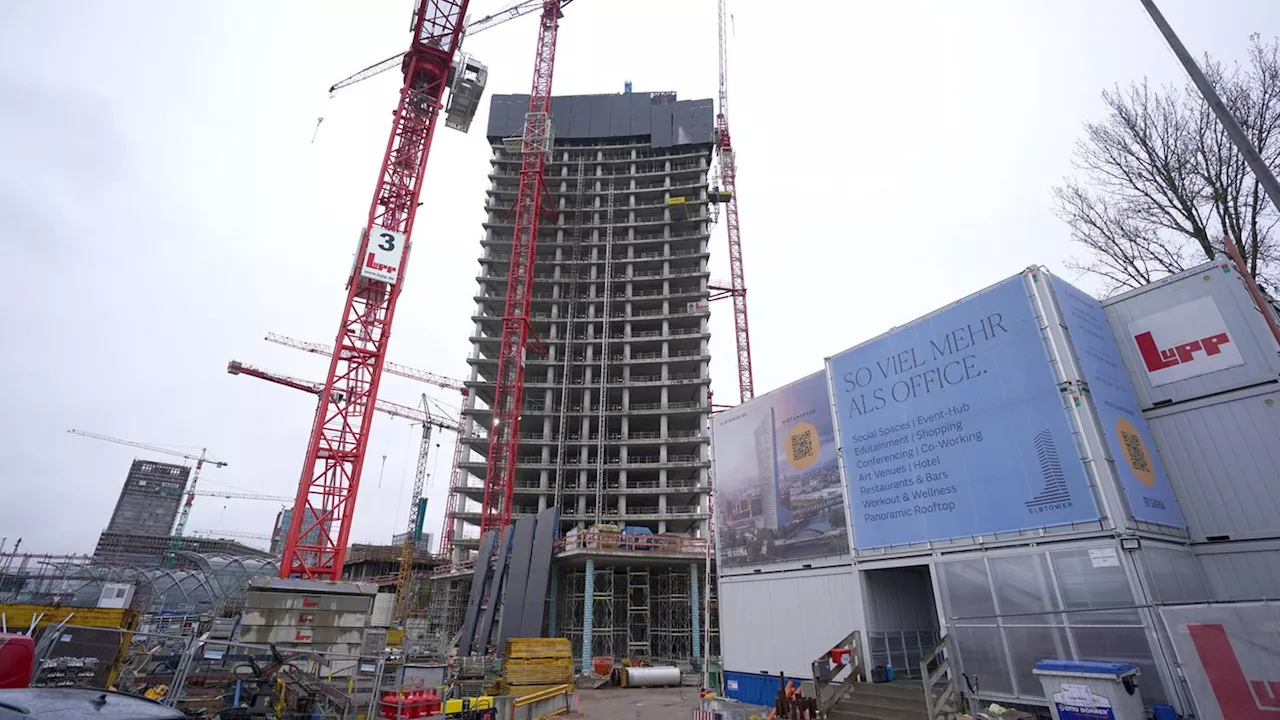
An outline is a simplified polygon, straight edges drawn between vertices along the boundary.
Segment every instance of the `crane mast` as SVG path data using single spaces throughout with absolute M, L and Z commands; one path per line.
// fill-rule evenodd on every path
M 409 258 L 410 240 L 431 142 L 440 117 L 443 99 L 469 0 L 419 0 L 415 9 L 412 42 L 402 61 L 404 80 L 366 226 L 361 235 L 326 381 L 320 395 L 280 565 L 280 576 L 336 580 L 341 577 L 376 399 L 396 307 Z
M 727 67 L 725 9 L 725 0 L 718 0 L 719 42 L 719 107 L 716 119 L 717 141 L 722 188 L 728 196 L 724 201 L 730 265 L 730 288 L 728 293 L 733 302 L 740 403 L 754 398 L 754 391 L 745 282 L 739 220 L 735 160 L 728 123 Z
M 558 26 L 562 0 L 543 0 L 529 106 L 519 144 L 521 156 L 520 182 L 515 205 L 514 227 L 508 283 L 503 318 L 497 377 L 481 519 L 481 533 L 505 526 L 511 519 L 527 346 L 531 327 L 529 319 L 533 275 L 546 160 L 552 149 L 551 94 Z

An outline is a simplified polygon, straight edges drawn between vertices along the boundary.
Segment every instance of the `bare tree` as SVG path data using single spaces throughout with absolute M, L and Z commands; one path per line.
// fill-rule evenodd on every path
M 1088 248 L 1087 256 L 1069 261 L 1070 268 L 1103 279 L 1108 293 L 1136 287 L 1200 263 L 1222 257 L 1224 235 L 1237 244 L 1252 274 L 1268 286 L 1280 278 L 1280 250 L 1273 232 L 1280 217 L 1194 85 L 1153 89 L 1146 81 L 1102 93 L 1108 114 L 1102 121 L 1086 123 L 1084 136 L 1077 144 L 1074 163 L 1080 175 L 1053 189 L 1056 214 L 1070 226 L 1073 240 Z M 1249 63 L 1226 68 L 1206 56 L 1205 72 L 1269 166 L 1280 165 L 1280 40 L 1264 44 L 1256 34 L 1250 38 Z

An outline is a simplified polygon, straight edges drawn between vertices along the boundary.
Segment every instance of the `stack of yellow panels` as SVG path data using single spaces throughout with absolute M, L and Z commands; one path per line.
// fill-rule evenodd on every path
M 523 696 L 532 694 L 574 681 L 574 670 L 570 642 L 563 638 L 516 638 L 507 640 L 503 664 L 502 689 L 504 694 Z

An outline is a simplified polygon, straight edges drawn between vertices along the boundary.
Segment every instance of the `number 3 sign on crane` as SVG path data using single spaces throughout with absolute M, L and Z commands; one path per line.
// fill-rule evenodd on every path
M 360 269 L 361 276 L 375 281 L 392 284 L 398 281 L 405 254 L 405 234 L 374 225 L 371 231 L 372 238 L 369 242 Z

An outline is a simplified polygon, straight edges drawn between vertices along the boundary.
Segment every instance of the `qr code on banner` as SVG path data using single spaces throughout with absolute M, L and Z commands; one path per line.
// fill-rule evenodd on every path
M 1128 458 L 1129 463 L 1133 470 L 1138 473 L 1151 472 L 1150 462 L 1144 445 L 1139 435 L 1127 432 L 1120 432 L 1121 436 Z
M 790 437 L 792 459 L 797 461 L 808 458 L 813 454 L 813 430 L 806 430 Z

